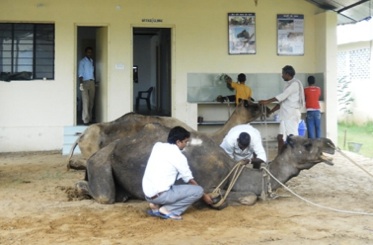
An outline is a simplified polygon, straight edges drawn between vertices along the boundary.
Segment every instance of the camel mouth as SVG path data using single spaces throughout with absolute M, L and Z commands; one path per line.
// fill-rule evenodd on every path
M 320 158 L 322 161 L 323 162 L 331 166 L 332 166 L 335 164 L 331 161 L 333 161 L 333 158 L 325 155 L 323 153 L 320 157 Z

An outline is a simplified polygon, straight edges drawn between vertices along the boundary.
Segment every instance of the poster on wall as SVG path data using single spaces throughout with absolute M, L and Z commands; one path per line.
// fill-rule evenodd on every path
M 255 54 L 256 52 L 255 24 L 255 13 L 228 13 L 229 40 L 229 54 Z
M 292 14 L 277 14 L 277 55 L 304 55 L 304 15 Z

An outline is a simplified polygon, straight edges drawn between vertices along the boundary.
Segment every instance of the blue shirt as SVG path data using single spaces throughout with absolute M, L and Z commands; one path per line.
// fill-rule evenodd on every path
M 83 81 L 90 80 L 94 80 L 94 71 L 93 60 L 89 58 L 86 55 L 79 63 L 78 76 L 83 78 Z

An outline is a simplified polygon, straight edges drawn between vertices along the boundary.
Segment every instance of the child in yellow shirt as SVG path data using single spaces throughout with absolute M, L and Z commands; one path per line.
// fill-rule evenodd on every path
M 240 100 L 244 99 L 245 100 L 250 100 L 252 96 L 252 92 L 251 88 L 245 85 L 246 77 L 246 75 L 242 73 L 240 73 L 237 78 L 237 81 L 239 82 L 233 82 L 231 78 L 232 77 L 227 76 L 225 80 L 236 92 L 236 105 L 238 105 L 240 101 Z

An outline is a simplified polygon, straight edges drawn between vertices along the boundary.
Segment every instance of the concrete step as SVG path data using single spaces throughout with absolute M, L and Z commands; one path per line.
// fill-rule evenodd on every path
M 82 125 L 80 126 L 65 126 L 64 129 L 63 145 L 62 150 L 62 155 L 69 155 L 71 149 L 75 142 L 78 138 L 85 130 L 88 126 L 84 126 Z M 74 155 L 78 155 L 82 153 L 81 152 L 79 146 L 77 146 L 74 151 Z

